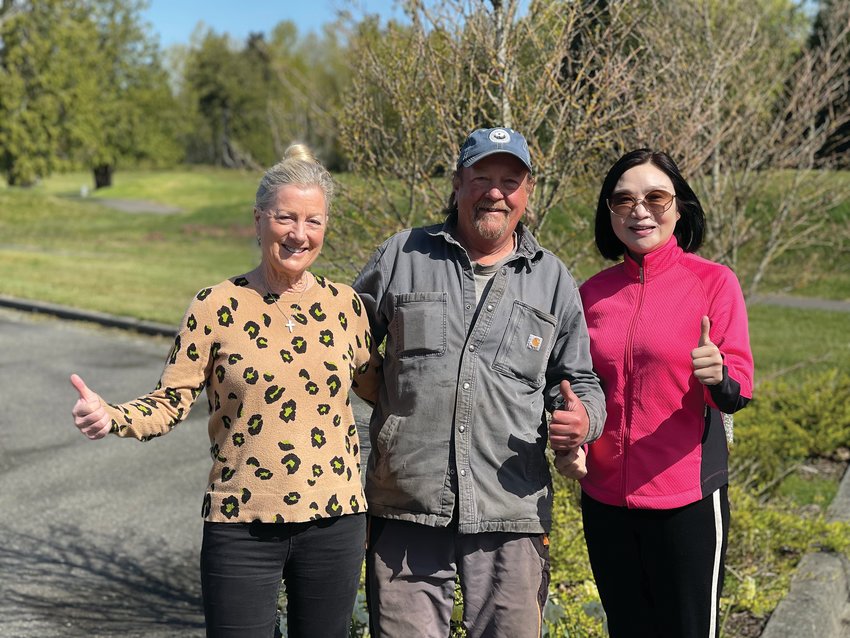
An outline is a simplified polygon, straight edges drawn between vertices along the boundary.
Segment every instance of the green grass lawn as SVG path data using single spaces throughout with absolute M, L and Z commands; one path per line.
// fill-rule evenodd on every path
M 778 495 L 792 499 L 799 505 L 816 505 L 825 511 L 833 500 L 838 490 L 838 485 L 834 477 L 804 476 L 798 472 L 790 475 L 779 485 Z
M 55 175 L 31 189 L 0 188 L 0 293 L 176 325 L 195 291 L 252 268 L 258 261 L 251 213 L 254 193 L 261 174 L 200 167 L 172 171 L 118 171 L 114 186 L 80 197 L 80 187 L 90 182 L 87 172 Z M 759 380 L 781 373 L 840 365 L 849 355 L 850 314 L 756 306 L 750 309 L 753 346 Z M 335 211 L 324 250 L 314 270 L 340 281 L 349 282 L 362 264 L 362 256 L 352 257 L 356 251 L 337 231 L 345 224 L 354 224 L 346 210 Z M 180 209 L 172 215 L 128 213 L 108 207 L 98 200 L 126 199 L 150 201 Z M 824 297 L 843 298 L 829 293 L 830 281 L 838 281 L 835 276 L 817 277 L 817 273 L 834 272 L 824 259 L 812 259 L 814 289 Z M 591 257 L 576 268 L 578 276 L 587 276 L 598 268 L 598 261 Z M 354 176 L 337 176 L 343 188 L 362 185 Z M 372 246 L 362 247 L 355 253 L 368 254 L 383 238 L 371 238 Z
M 814 372 L 834 368 L 844 369 L 850 359 L 850 313 L 780 307 L 755 304 L 748 309 L 750 324 L 750 337 L 756 365 L 756 382 L 761 383 L 781 375 L 791 378 L 805 372 Z
M 120 174 L 115 187 L 80 199 L 78 185 L 84 175 L 61 175 L 32 190 L 0 189 L 0 257 L 1 293 L 54 302 L 76 307 L 170 323 L 178 322 L 191 295 L 202 287 L 252 267 L 257 259 L 251 210 L 257 176 L 211 170 L 184 172 L 176 176 L 162 172 Z M 173 215 L 129 214 L 105 206 L 96 201 L 103 198 L 142 199 L 177 206 L 184 211 Z

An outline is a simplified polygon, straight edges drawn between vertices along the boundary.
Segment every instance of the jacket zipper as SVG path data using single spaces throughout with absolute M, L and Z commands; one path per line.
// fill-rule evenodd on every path
M 621 500 L 626 506 L 628 466 L 628 445 L 630 429 L 634 387 L 632 381 L 633 359 L 633 339 L 644 298 L 645 288 L 645 278 L 643 264 L 639 268 L 639 294 L 635 310 L 632 316 L 627 335 L 624 377 L 627 381 L 624 390 L 625 405 L 624 410 L 624 425 L 621 443 L 623 454 L 623 460 L 621 480 Z

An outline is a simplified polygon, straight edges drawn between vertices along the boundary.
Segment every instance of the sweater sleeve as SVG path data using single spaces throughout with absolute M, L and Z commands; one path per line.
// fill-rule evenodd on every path
M 354 357 L 352 373 L 352 388 L 358 396 L 373 405 L 377 402 L 378 390 L 382 375 L 381 367 L 382 363 L 382 358 L 379 352 L 378 345 L 372 337 L 369 320 L 359 296 L 353 292 L 353 304 L 355 308 L 355 318 L 356 340 L 358 347 Z
M 754 366 L 749 337 L 747 311 L 742 291 L 736 276 L 730 269 L 723 267 L 721 276 L 709 305 L 710 335 L 712 342 L 716 344 L 723 357 L 723 379 L 720 384 L 705 387 L 705 397 L 708 404 L 726 413 L 731 414 L 744 407 L 752 397 Z
M 112 420 L 111 432 L 121 437 L 132 437 L 145 441 L 167 433 L 188 416 L 190 409 L 204 388 L 214 355 L 213 331 L 210 323 L 205 300 L 209 294 L 209 288 L 198 293 L 188 308 L 167 359 L 160 380 L 152 392 L 122 404 L 107 404 L 107 410 Z

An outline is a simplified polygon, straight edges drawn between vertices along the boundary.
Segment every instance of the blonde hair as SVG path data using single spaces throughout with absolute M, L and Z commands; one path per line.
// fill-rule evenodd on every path
M 286 149 L 283 159 L 266 171 L 258 187 L 255 198 L 255 208 L 262 210 L 268 210 L 273 206 L 279 189 L 286 185 L 313 186 L 320 188 L 324 195 L 326 214 L 329 214 L 331 203 L 335 190 L 335 186 L 332 176 L 305 144 L 292 144 Z

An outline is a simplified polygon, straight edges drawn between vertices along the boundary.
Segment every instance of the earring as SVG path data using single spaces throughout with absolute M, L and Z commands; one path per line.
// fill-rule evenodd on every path
M 256 237 L 257 243 L 257 245 L 260 246 L 261 244 L 261 240 L 259 236 Z

